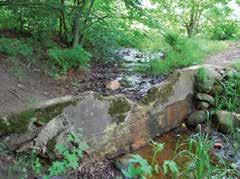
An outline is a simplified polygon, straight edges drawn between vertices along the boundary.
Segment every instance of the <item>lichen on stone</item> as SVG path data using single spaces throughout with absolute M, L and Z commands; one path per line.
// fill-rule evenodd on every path
M 124 122 L 124 120 L 127 114 L 127 112 L 129 112 L 131 108 L 131 106 L 127 100 L 126 98 L 122 97 L 117 97 L 119 98 L 112 99 L 110 105 L 109 111 L 108 111 L 111 116 L 117 121 L 114 121 L 118 124 L 122 122 Z

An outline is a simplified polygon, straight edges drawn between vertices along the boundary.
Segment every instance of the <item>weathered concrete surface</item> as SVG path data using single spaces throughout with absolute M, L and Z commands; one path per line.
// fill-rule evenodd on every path
M 22 119 L 21 114 L 15 115 L 14 120 L 24 121 L 24 125 L 22 131 L 13 129 L 19 124 L 13 122 L 12 115 L 2 117 L 0 121 L 0 133 L 6 144 L 13 150 L 17 150 L 21 151 L 34 148 L 44 153 L 48 151 L 49 143 L 55 141 L 66 143 L 66 137 L 67 133 L 72 133 L 80 137 L 84 140 L 90 145 L 91 153 L 99 157 L 106 156 L 112 157 L 122 153 L 126 153 L 144 146 L 148 142 L 149 138 L 153 138 L 178 126 L 183 120 L 187 118 L 192 111 L 192 97 L 194 90 L 195 73 L 201 66 L 197 66 L 177 71 L 171 76 L 167 80 L 160 84 L 155 86 L 137 103 L 129 100 L 123 96 L 114 96 L 104 97 L 92 92 L 87 92 L 75 97 L 63 97 L 62 100 L 52 100 L 37 106 L 36 109 L 24 113 L 24 120 Z M 31 137 L 23 138 L 23 136 L 32 131 Z M 12 130 L 3 130 L 10 127 Z M 9 125 L 14 124 L 16 125 L 13 127 Z M 18 138 L 22 138 L 19 142 Z

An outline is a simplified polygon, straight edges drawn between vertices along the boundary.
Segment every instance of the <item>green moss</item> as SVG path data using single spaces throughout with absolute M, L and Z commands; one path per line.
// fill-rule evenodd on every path
M 169 96 L 172 92 L 173 88 L 173 86 L 170 82 L 170 84 L 165 85 L 164 88 L 159 89 L 156 87 L 152 87 L 154 88 L 150 89 L 146 96 L 143 97 L 141 101 L 142 104 L 147 105 L 157 100 L 159 100 L 161 102 L 166 102 Z
M 130 111 L 131 107 L 131 106 L 127 100 L 127 99 L 123 97 L 118 97 L 120 98 L 114 99 L 112 100 L 110 106 L 109 110 L 109 114 L 115 119 L 118 124 L 124 121 L 125 117 L 126 117 L 126 113 Z
M 65 107 L 71 105 L 76 105 L 76 102 L 66 102 L 68 103 L 64 103 L 49 107 L 46 109 L 42 109 L 36 110 L 35 115 L 39 122 L 40 121 L 44 123 L 47 123 L 55 117 L 62 113 Z
M 49 107 L 46 109 L 31 110 L 23 112 L 19 114 L 17 114 L 11 115 L 5 118 L 1 118 L 0 121 L 0 135 L 7 135 L 13 133 L 22 133 L 27 131 L 28 129 L 29 124 L 33 118 L 38 121 L 45 124 L 47 123 L 55 117 L 62 113 L 65 107 L 71 105 L 76 105 L 76 102 L 69 102 L 61 104 Z
M 17 115 L 13 115 L 5 118 L 1 118 L 0 121 L 0 131 L 1 135 L 6 135 L 12 133 L 22 133 L 22 132 L 27 130 L 30 122 L 33 117 L 34 119 L 34 113 L 31 109 L 30 111 L 26 111 L 21 113 Z
M 156 101 L 157 99 L 158 101 L 163 103 L 166 102 L 169 96 L 173 91 L 173 89 L 174 85 L 178 79 L 179 75 L 178 73 L 173 76 L 161 87 L 153 87 L 148 91 L 147 95 L 144 96 L 140 101 L 141 104 L 147 105 Z

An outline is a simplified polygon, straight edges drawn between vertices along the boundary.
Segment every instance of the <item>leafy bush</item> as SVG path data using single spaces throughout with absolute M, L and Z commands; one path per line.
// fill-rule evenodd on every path
M 10 39 L 5 37 L 1 37 L 3 38 L 0 38 L 0 53 L 5 54 L 3 55 L 16 56 L 28 57 L 31 56 L 33 53 L 33 49 L 27 45 L 27 44 L 22 41 L 15 39 Z
M 224 21 L 226 22 L 221 22 L 217 23 L 214 27 L 210 29 L 210 33 L 211 39 L 218 40 L 226 40 L 234 38 L 237 34 L 238 32 L 238 28 L 239 28 L 237 24 L 233 21 Z
M 88 65 L 91 55 L 87 52 L 79 45 L 77 47 L 69 49 L 50 49 L 48 50 L 48 54 L 54 65 L 59 67 L 61 71 L 60 70 L 61 74 L 66 74 L 70 68 L 76 68 L 81 67 L 79 68 L 85 69 L 89 66 Z

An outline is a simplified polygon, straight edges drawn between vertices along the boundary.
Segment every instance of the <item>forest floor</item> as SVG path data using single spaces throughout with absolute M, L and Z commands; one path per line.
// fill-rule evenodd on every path
M 2 115 L 7 114 L 13 112 L 21 111 L 27 107 L 25 106 L 30 106 L 40 101 L 49 99 L 60 96 L 67 95 L 75 95 L 84 91 L 90 90 L 99 92 L 104 95 L 113 94 L 119 93 L 119 90 L 113 91 L 106 89 L 106 83 L 117 78 L 119 73 L 119 67 L 116 65 L 93 65 L 89 71 L 80 73 L 75 71 L 70 72 L 65 76 L 56 80 L 47 75 L 40 70 L 37 65 L 33 66 L 30 69 L 23 64 L 15 66 L 9 63 L 8 58 L 4 56 L 0 56 L 0 83 L 1 81 L 0 90 L 0 114 Z M 205 61 L 206 64 L 224 65 L 228 65 L 232 63 L 237 60 L 240 60 L 240 45 L 238 44 L 232 43 L 227 50 L 221 53 L 212 56 Z M 136 97 L 131 94 L 136 94 L 136 91 L 127 91 L 127 95 L 134 98 Z M 163 78 L 157 81 L 158 83 L 166 78 Z

